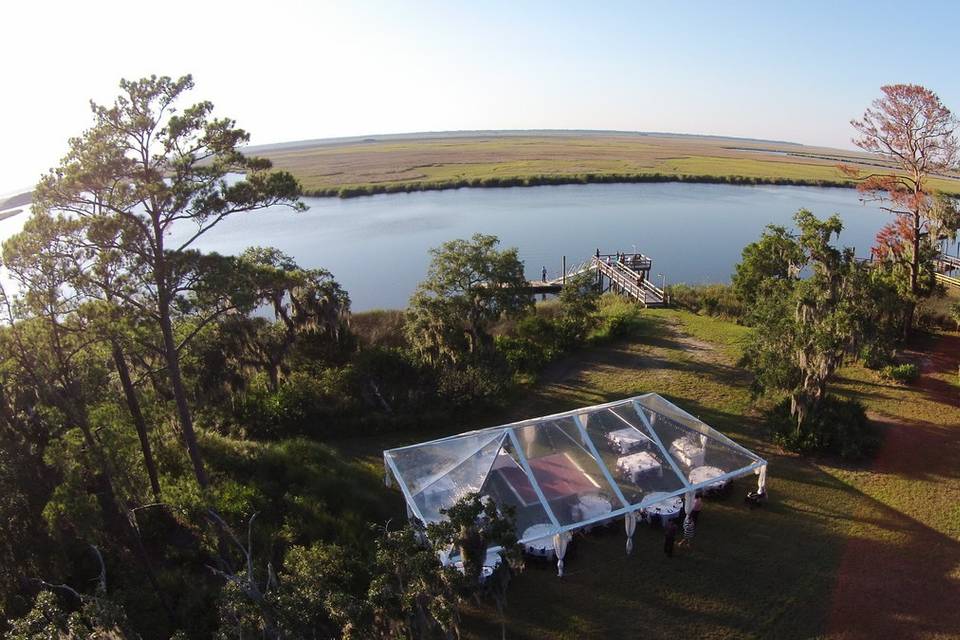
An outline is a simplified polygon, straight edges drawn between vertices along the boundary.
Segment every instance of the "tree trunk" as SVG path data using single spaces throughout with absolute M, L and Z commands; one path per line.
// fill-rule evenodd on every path
M 913 327 L 915 313 L 916 301 L 919 297 L 920 292 L 919 287 L 919 275 L 921 263 L 921 257 L 920 253 L 921 239 L 920 235 L 922 222 L 921 212 L 918 210 L 913 211 L 913 228 L 912 249 L 913 253 L 910 265 L 910 289 L 912 297 L 907 306 L 905 314 L 904 339 L 906 339 L 912 331 Z M 919 198 L 919 192 L 914 196 Z
M 791 395 L 791 416 L 795 418 L 796 422 L 796 435 L 799 437 L 804 420 L 805 421 L 807 414 L 806 400 L 802 393 L 796 393 Z
M 906 303 L 903 315 L 902 339 L 906 340 L 909 336 L 913 328 L 916 306 L 915 302 L 911 300 Z
M 161 489 L 156 466 L 153 458 L 145 421 L 141 411 L 139 402 L 121 346 L 116 340 L 111 340 L 113 358 L 122 386 L 129 411 L 138 435 L 145 464 L 155 501 L 159 502 L 161 498 Z
M 159 283 L 159 302 L 158 306 L 159 318 L 164 344 L 164 354 L 185 445 L 192 463 L 197 481 L 201 489 L 206 489 L 209 484 L 195 434 L 190 410 L 179 364 L 179 356 L 173 334 L 169 305 L 169 301 L 163 291 L 162 283 Z

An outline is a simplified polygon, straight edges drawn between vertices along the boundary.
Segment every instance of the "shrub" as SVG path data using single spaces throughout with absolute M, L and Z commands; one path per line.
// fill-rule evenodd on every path
M 668 292 L 672 304 L 679 307 L 696 313 L 728 319 L 740 319 L 743 315 L 743 306 L 730 285 L 720 284 L 692 285 L 680 284 L 668 286 Z
M 542 368 L 551 358 L 552 352 L 542 344 L 528 337 L 510 336 L 496 336 L 495 342 L 497 350 L 505 359 L 511 370 L 526 373 L 534 373 Z
M 245 435 L 252 438 L 270 440 L 302 435 L 321 438 L 344 430 L 344 423 L 350 423 L 357 410 L 346 388 L 346 370 L 324 370 L 320 375 L 295 374 L 281 384 L 278 390 L 274 392 L 261 388 L 249 390 L 237 401 L 234 416 L 237 424 L 241 425 Z
M 405 318 L 404 310 L 373 310 L 352 315 L 350 330 L 356 336 L 359 343 L 364 347 L 375 347 L 398 348 L 407 346 L 406 338 L 404 330 Z
M 884 378 L 906 384 L 915 381 L 919 375 L 918 367 L 914 364 L 902 364 L 898 365 L 889 365 L 882 368 L 881 374 Z
M 633 334 L 640 326 L 642 322 L 641 313 L 643 307 L 618 295 L 605 295 L 600 298 L 599 307 L 599 323 L 591 337 L 599 341 L 626 337 Z
M 794 419 L 790 415 L 790 400 L 785 400 L 768 412 L 767 419 L 774 441 L 785 449 L 805 454 L 816 453 L 831 453 L 849 459 L 863 458 L 873 452 L 879 444 L 879 435 L 867 417 L 864 406 L 858 401 L 826 396 L 814 414 L 809 416 L 799 430 Z
M 373 411 L 393 415 L 406 412 L 418 413 L 435 394 L 437 381 L 433 370 L 416 360 L 415 356 L 408 350 L 383 348 L 363 349 L 356 354 L 348 375 L 348 381 L 351 394 L 363 402 L 366 409 L 363 415 L 369 417 Z
M 885 367 L 891 360 L 893 353 L 892 341 L 875 340 L 867 343 L 860 351 L 859 356 L 865 367 L 876 370 Z
M 438 394 L 452 407 L 462 407 L 470 405 L 495 404 L 509 388 L 512 377 L 505 364 L 469 363 L 443 369 L 439 374 Z

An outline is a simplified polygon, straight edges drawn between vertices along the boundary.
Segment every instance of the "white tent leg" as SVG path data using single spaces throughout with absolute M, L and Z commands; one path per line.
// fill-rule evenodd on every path
M 554 535 L 554 547 L 558 560 L 557 564 L 559 577 L 563 577 L 564 562 L 564 558 L 571 535 L 569 532 L 561 532 Z
M 764 465 L 758 468 L 758 493 L 764 495 L 766 492 L 767 466 L 768 465 Z
M 637 520 L 636 512 L 630 512 L 625 515 L 625 529 L 627 538 L 626 543 L 626 552 L 629 556 L 633 549 L 633 543 L 632 538 L 634 534 Z
M 689 517 L 693 510 L 693 505 L 695 497 L 694 492 L 688 492 L 684 494 L 684 505 L 685 517 Z

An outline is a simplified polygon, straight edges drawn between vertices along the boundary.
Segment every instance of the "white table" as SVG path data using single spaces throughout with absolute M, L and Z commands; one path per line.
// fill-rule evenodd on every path
M 631 482 L 637 483 L 640 475 L 650 472 L 656 472 L 658 476 L 662 476 L 662 466 L 655 456 L 647 451 L 640 452 L 620 457 L 617 461 L 616 465 L 618 470 L 624 475 L 630 478 Z
M 668 494 L 661 492 L 651 493 L 648 497 L 656 499 L 664 495 L 663 500 L 658 500 L 644 509 L 644 512 L 649 516 L 658 516 L 662 519 L 669 519 L 678 515 L 683 505 L 683 500 L 682 496 L 664 497 Z
M 615 450 L 623 454 L 626 454 L 639 447 L 646 445 L 650 440 L 636 429 L 631 427 L 627 427 L 606 434 L 606 439 Z
M 612 512 L 612 506 L 609 500 L 601 496 L 588 494 L 581 497 L 578 503 L 572 507 L 572 514 L 574 519 L 582 522 L 588 520 L 601 517 L 606 514 Z
M 542 523 L 530 526 L 523 532 L 522 539 L 526 541 L 522 544 L 526 553 L 544 557 L 554 556 L 554 546 L 553 537 L 556 532 L 556 527 L 551 524 Z
M 670 453 L 679 461 L 688 467 L 694 467 L 703 465 L 704 459 L 704 450 L 699 444 L 688 437 L 683 437 L 674 440 L 670 447 Z
M 696 484 L 707 482 L 714 478 L 723 475 L 723 471 L 716 467 L 707 465 L 697 467 L 691 470 L 688 477 L 691 483 Z M 727 479 L 708 484 L 706 488 L 712 490 L 722 489 L 730 481 Z

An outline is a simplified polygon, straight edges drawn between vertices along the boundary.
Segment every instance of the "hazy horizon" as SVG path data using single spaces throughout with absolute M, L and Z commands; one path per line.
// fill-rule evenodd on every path
M 28 188 L 66 152 L 67 140 L 91 124 L 88 101 L 111 102 L 120 78 L 192 73 L 197 87 L 188 100 L 209 100 L 251 134 L 254 145 L 338 138 L 448 131 L 559 130 L 604 130 L 732 137 L 851 149 L 849 120 L 860 115 L 884 84 L 913 81 L 937 91 L 947 106 L 960 110 L 960 87 L 954 80 L 951 26 L 960 13 L 951 3 L 929 4 L 919 16 L 890 3 L 805 3 L 801 8 L 738 2 L 717 6 L 703 1 L 670 7 L 613 3 L 591 8 L 573 3 L 486 3 L 474 6 L 435 2 L 396 4 L 378 1 L 339 4 L 284 1 L 266 7 L 252 3 L 194 3 L 172 0 L 158 13 L 145 6 L 106 0 L 83 4 L 19 3 L 7 10 L 9 29 L 0 46 L 4 60 L 7 95 L 0 120 L 0 194 Z

